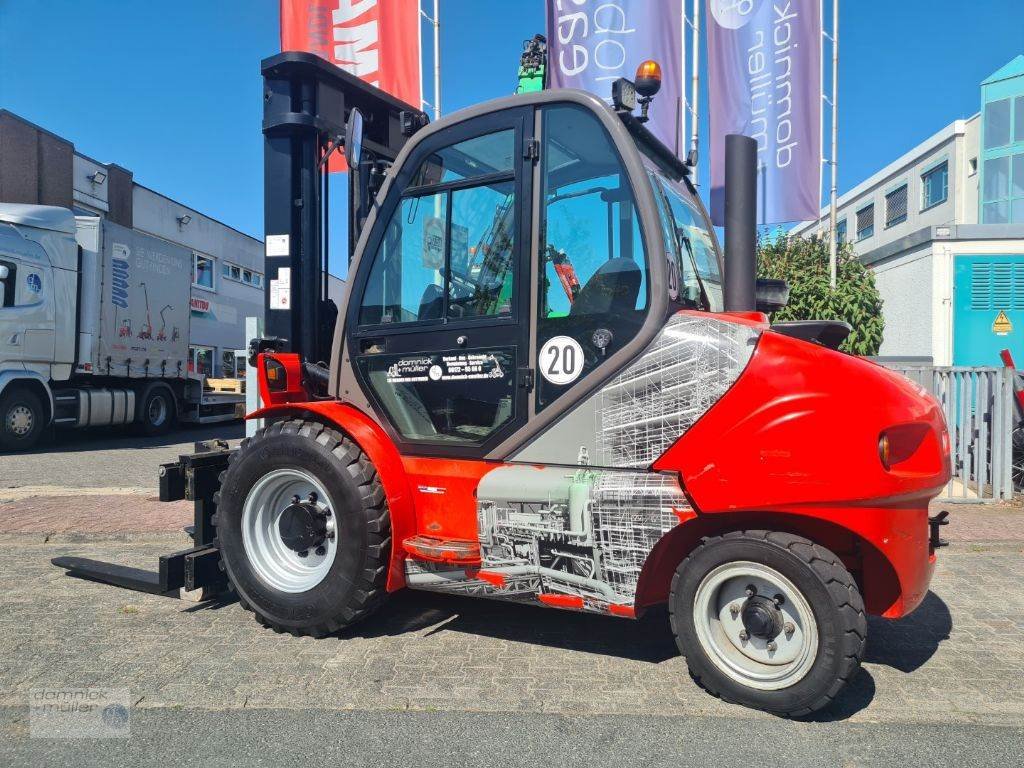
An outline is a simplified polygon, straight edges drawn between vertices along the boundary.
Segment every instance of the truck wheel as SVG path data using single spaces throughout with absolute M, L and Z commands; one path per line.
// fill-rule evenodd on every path
M 0 448 L 7 450 L 26 450 L 32 447 L 38 442 L 46 427 L 46 412 L 43 404 L 39 397 L 29 389 L 22 386 L 9 386 L 0 397 Z
M 170 388 L 164 385 L 153 385 L 143 391 L 138 401 L 136 420 L 139 431 L 148 436 L 155 436 L 164 434 L 172 428 L 176 420 L 175 398 Z
M 852 577 L 835 554 L 796 535 L 764 531 L 742 531 L 706 539 L 678 566 L 672 582 L 669 607 L 673 632 L 694 680 L 709 692 L 728 701 L 786 716 L 806 716 L 830 704 L 858 670 L 865 646 L 867 625 L 862 598 Z
M 334 429 L 313 421 L 297 419 L 270 425 L 242 444 L 230 457 L 228 469 L 222 475 L 214 522 L 222 566 L 243 607 L 254 612 L 258 621 L 280 632 L 318 636 L 329 635 L 366 617 L 383 601 L 390 550 L 390 519 L 382 485 L 373 464 L 353 441 Z

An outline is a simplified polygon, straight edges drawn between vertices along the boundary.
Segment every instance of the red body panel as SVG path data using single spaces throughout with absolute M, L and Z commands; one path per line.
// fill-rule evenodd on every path
M 912 610 L 925 594 L 935 561 L 928 549 L 927 507 L 950 478 L 948 434 L 938 404 L 923 390 L 901 376 L 869 362 L 768 331 L 764 333 L 747 367 L 733 387 L 655 463 L 654 469 L 679 472 L 687 492 L 702 516 L 715 513 L 756 512 L 809 517 L 834 523 L 860 536 L 890 562 L 900 589 L 883 588 L 884 599 L 871 601 L 886 616 L 900 616 Z M 899 449 L 888 470 L 879 457 L 879 440 L 888 430 Z
M 482 476 L 501 464 L 480 461 L 414 457 L 403 457 L 404 467 L 414 494 L 415 506 L 416 530 L 420 533 L 436 537 L 477 541 L 478 529 L 476 511 L 476 489 Z

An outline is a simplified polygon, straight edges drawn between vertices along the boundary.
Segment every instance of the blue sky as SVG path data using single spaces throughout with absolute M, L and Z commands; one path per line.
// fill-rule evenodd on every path
M 130 168 L 138 181 L 252 235 L 262 236 L 262 147 L 259 60 L 278 51 L 277 0 L 178 0 L 158 3 L 123 0 L 0 0 L 0 105 L 73 141 L 80 152 Z M 1020 0 L 848 0 L 841 5 L 840 192 L 847 189 L 950 122 L 979 110 L 979 82 L 1024 49 Z M 442 105 L 446 112 L 513 91 L 521 42 L 544 28 L 544 0 L 442 0 Z

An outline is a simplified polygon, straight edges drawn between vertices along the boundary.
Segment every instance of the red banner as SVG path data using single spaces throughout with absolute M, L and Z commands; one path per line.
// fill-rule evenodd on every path
M 422 100 L 420 64 L 420 19 L 419 0 L 280 0 L 281 49 L 312 52 L 419 109 Z M 343 170 L 345 166 L 336 167 L 332 157 L 331 170 Z

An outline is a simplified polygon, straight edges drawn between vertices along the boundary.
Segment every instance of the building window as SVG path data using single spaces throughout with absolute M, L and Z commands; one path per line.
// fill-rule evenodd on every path
M 1019 96 L 1015 98 L 1014 115 L 1014 142 L 1024 142 L 1024 96 Z
M 908 186 L 904 184 L 885 195 L 885 226 L 888 228 L 899 224 L 905 222 L 907 218 L 908 202 Z
M 227 349 L 222 351 L 221 364 L 221 376 L 224 378 L 234 378 L 239 376 L 236 370 L 235 350 Z
M 856 215 L 857 229 L 857 240 L 861 241 L 871 237 L 874 233 L 874 206 L 872 204 L 857 211 Z
M 258 288 L 263 287 L 263 276 L 261 273 L 246 269 L 233 264 L 225 263 L 222 272 L 223 276 L 228 279 Z
M 1009 145 L 1011 137 L 1011 99 L 1008 98 L 991 102 L 985 105 L 985 123 L 984 134 L 985 148 L 989 149 Z
M 941 164 L 930 169 L 921 175 L 922 187 L 922 210 L 938 205 L 946 201 L 948 194 L 948 162 L 942 162 Z
M 215 260 L 209 257 L 193 251 L 192 274 L 192 285 L 197 287 L 213 291 L 215 288 L 214 278 L 215 268 Z
M 836 244 L 838 248 L 847 243 L 847 221 L 845 218 L 838 221 L 836 225 Z
M 990 158 L 984 162 L 984 180 L 982 192 L 982 223 L 991 224 L 1024 223 L 1024 153 L 1014 155 Z
M 214 376 L 214 358 L 215 350 L 211 347 L 189 345 L 188 372 L 199 376 Z

